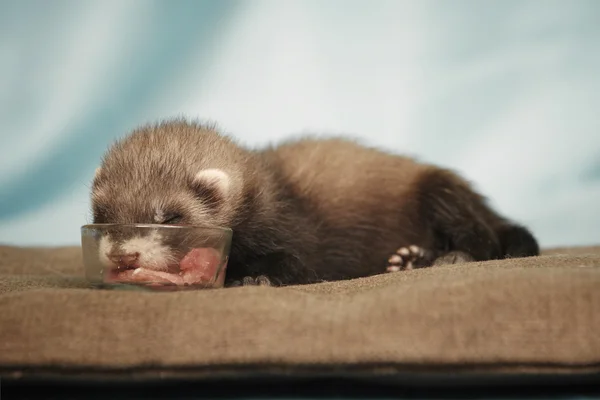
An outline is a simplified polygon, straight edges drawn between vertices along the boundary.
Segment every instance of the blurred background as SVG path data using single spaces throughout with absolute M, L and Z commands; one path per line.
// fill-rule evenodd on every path
M 600 0 L 393 0 L 332 0 L 162 1 L 104 0 L 62 1 L 0 0 L 0 243 L 50 246 L 80 244 L 79 227 L 89 221 L 89 184 L 101 156 L 110 143 L 139 124 L 181 115 L 218 122 L 220 127 L 252 147 L 305 131 L 355 136 L 372 145 L 411 155 L 458 170 L 474 183 L 502 213 L 530 226 L 543 246 L 600 244 Z

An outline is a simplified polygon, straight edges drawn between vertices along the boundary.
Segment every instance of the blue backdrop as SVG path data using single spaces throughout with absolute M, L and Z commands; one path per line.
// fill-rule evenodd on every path
M 368 143 L 417 156 L 461 171 L 503 212 L 531 227 L 544 246 L 599 243 L 600 235 L 600 2 L 593 0 L 478 1 L 474 0 L 354 1 L 350 0 L 154 1 L 112 0 L 85 1 L 1 0 L 0 5 L 0 243 L 23 245 L 67 245 L 79 243 L 79 227 L 89 221 L 89 182 L 104 150 L 113 140 L 139 124 L 178 115 L 214 121 L 252 147 L 303 131 L 358 136 Z

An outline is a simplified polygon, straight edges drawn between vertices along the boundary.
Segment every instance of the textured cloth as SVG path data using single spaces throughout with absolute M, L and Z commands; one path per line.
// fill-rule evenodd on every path
M 435 267 L 347 281 L 281 288 L 251 287 L 175 292 L 104 290 L 90 288 L 83 279 L 79 247 L 41 249 L 9 247 L 0 247 L 0 372 L 8 376 L 40 371 L 85 374 L 99 371 L 140 372 L 154 376 L 182 373 L 215 374 L 226 372 L 284 370 L 288 373 L 298 372 L 348 370 L 382 374 L 403 371 L 536 371 L 563 372 L 600 371 L 600 247 L 557 249 L 547 250 L 539 257 Z

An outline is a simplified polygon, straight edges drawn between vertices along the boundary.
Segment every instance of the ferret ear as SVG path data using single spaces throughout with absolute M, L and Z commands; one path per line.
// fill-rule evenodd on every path
M 222 203 L 226 199 L 230 186 L 230 178 L 228 174 L 222 170 L 218 169 L 205 169 L 198 172 L 193 178 L 191 182 L 191 187 L 198 199 L 210 206 L 217 206 Z

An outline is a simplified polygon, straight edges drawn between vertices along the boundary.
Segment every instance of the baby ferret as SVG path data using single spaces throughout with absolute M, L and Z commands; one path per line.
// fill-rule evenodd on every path
M 258 149 L 245 148 L 214 126 L 184 119 L 173 119 L 141 126 L 113 143 L 104 155 L 93 180 L 91 198 L 94 223 L 192 224 L 230 227 L 234 232 L 226 276 L 226 286 L 263 284 L 268 285 L 289 285 L 358 278 L 390 271 L 449 263 L 539 255 L 538 242 L 527 228 L 500 215 L 489 206 L 485 197 L 475 191 L 467 181 L 452 171 L 342 138 L 315 138 L 307 135 Z M 100 242 L 100 257 L 107 262 L 116 258 L 157 270 L 168 270 L 176 245 L 167 242 L 155 232 L 143 237 L 103 237 Z

